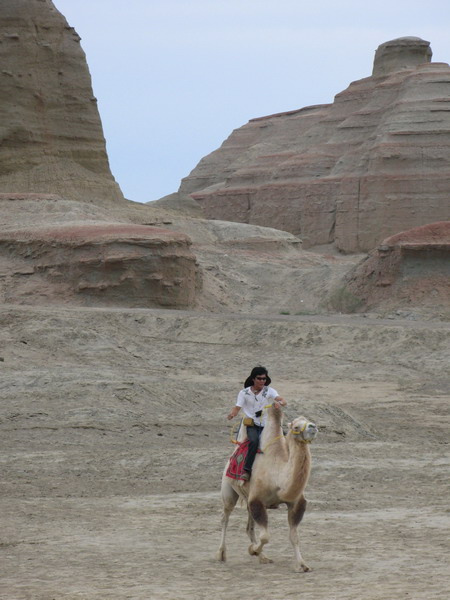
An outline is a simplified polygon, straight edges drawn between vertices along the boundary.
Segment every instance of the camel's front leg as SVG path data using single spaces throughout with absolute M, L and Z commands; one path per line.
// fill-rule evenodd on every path
M 268 528 L 268 520 L 267 511 L 262 502 L 258 500 L 251 500 L 248 505 L 249 517 L 247 528 L 247 532 L 252 542 L 249 547 L 249 551 L 250 555 L 258 555 L 260 563 L 271 563 L 274 562 L 262 553 L 264 545 L 268 543 L 269 539 Z M 254 530 L 254 525 L 255 521 L 261 529 L 259 538 L 259 542 L 257 542 Z
M 290 530 L 289 537 L 295 553 L 295 570 L 299 572 L 303 571 L 307 572 L 311 570 L 309 566 L 303 561 L 299 546 L 298 526 L 302 519 L 307 505 L 306 499 L 302 496 L 300 500 L 294 504 L 288 506 L 288 519 Z
M 238 499 L 238 495 L 227 482 L 223 482 L 222 487 L 223 512 L 222 519 L 222 531 L 221 542 L 217 554 L 217 559 L 222 562 L 226 562 L 226 533 L 230 515 L 234 508 Z
M 256 545 L 257 542 L 255 532 L 255 523 L 253 518 L 250 512 L 250 510 L 248 510 L 248 518 L 246 531 L 251 543 L 251 545 Z

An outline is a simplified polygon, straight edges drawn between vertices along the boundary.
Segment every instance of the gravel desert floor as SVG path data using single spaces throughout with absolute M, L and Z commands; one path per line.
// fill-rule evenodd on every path
M 276 600 L 307 598 L 312 600 L 447 599 L 450 590 L 449 553 L 449 473 L 450 323 L 354 317 L 216 315 L 165 310 L 121 310 L 3 306 L 0 310 L 2 396 L 0 417 L 2 477 L 1 483 L 0 594 L 6 600 L 149 600 L 246 599 Z M 230 518 L 227 563 L 216 561 L 221 525 L 220 481 L 224 463 L 233 449 L 226 415 L 246 377 L 255 363 L 268 366 L 275 388 L 289 401 L 284 420 L 303 414 L 317 423 L 320 432 L 312 447 L 313 469 L 307 490 L 308 508 L 300 528 L 302 553 L 312 572 L 295 574 L 284 506 L 269 512 L 271 538 L 266 551 L 274 563 L 263 565 L 247 553 L 246 509 L 238 506 Z

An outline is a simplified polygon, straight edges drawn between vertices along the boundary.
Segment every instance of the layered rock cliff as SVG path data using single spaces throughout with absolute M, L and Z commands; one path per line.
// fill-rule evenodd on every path
M 372 76 L 353 83 L 336 97 L 332 104 L 307 107 L 299 110 L 255 119 L 232 133 L 219 149 L 203 159 L 181 184 L 178 194 L 180 200 L 189 196 L 200 204 L 206 217 L 274 227 L 300 236 L 305 247 L 334 243 L 339 250 L 346 252 L 369 251 L 385 238 L 406 229 L 450 218 L 450 66 L 445 63 L 432 63 L 429 42 L 408 36 L 382 44 L 376 52 Z
M 191 250 L 191 242 L 187 235 L 163 229 L 115 221 L 105 209 L 94 205 L 64 199 L 55 195 L 33 194 L 0 194 L 0 303 L 37 305 L 44 304 L 66 304 L 86 306 L 105 306 L 187 308 L 194 305 L 199 284 L 195 257 Z
M 0 302 L 27 304 L 71 304 L 89 306 L 117 306 L 186 308 L 194 305 L 198 285 L 197 266 L 189 238 L 181 233 L 132 223 L 133 218 L 149 221 L 134 203 L 126 202 L 110 171 L 100 119 L 85 56 L 80 44 L 80 38 L 50 0 L 0 0 Z
M 55 7 L 51 0 L 1 0 L 0 8 L 0 192 L 33 192 L 56 193 L 73 200 L 107 205 L 123 200 L 123 195 L 110 170 L 102 128 L 85 55 L 80 45 L 80 37 Z
M 431 313 L 441 310 L 447 315 L 450 304 L 450 221 L 433 223 L 402 232 L 386 239 L 343 278 L 343 282 L 330 295 L 329 301 L 332 309 L 342 311 L 402 308 L 418 307 L 425 308 Z

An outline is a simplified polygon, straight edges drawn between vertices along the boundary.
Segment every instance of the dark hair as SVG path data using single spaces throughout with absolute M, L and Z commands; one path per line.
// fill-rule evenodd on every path
M 257 366 L 252 369 L 251 373 L 247 379 L 246 379 L 244 384 L 244 388 L 250 387 L 254 382 L 255 377 L 261 375 L 265 375 L 266 377 L 266 385 L 270 385 L 271 381 L 271 379 L 266 368 L 262 366 Z

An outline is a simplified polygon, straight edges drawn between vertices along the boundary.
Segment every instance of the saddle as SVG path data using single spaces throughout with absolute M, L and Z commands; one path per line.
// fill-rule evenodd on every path
M 246 457 L 248 452 L 249 440 L 247 439 L 242 442 L 237 442 L 237 447 L 230 458 L 228 467 L 226 472 L 226 476 L 237 480 L 241 480 Z M 258 449 L 258 454 L 262 451 Z

